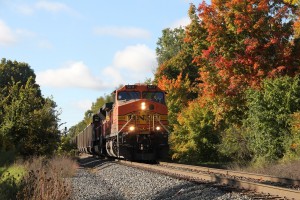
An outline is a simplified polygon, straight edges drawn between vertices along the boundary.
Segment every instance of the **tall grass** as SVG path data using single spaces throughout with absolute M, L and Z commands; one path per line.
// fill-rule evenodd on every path
M 254 173 L 265 174 L 277 177 L 287 178 L 300 180 L 300 167 L 299 169 L 300 164 L 300 160 L 296 161 L 281 163 L 269 163 L 262 165 L 256 166 L 258 165 L 256 165 L 245 167 L 237 165 L 233 165 L 228 168 L 235 170 L 250 172 Z
M 62 200 L 69 199 L 72 191 L 71 185 L 67 178 L 73 176 L 76 171 L 78 167 L 77 162 L 69 157 L 63 156 L 59 156 L 51 158 L 39 157 L 35 157 L 30 159 L 26 161 L 20 161 L 13 163 L 15 164 L 9 165 L 11 161 L 8 162 L 3 159 L 2 165 L 0 165 L 0 200 L 18 199 L 23 200 Z
M 69 199 L 71 194 L 72 190 L 71 184 L 65 178 L 73 176 L 77 169 L 77 165 L 76 161 L 71 159 L 68 157 L 55 157 L 51 159 L 47 159 L 42 157 L 31 158 L 25 165 L 28 170 L 28 173 L 23 180 L 21 184 L 21 188 L 17 196 L 17 199 L 28 200 L 53 200 L 51 199 L 60 200 Z

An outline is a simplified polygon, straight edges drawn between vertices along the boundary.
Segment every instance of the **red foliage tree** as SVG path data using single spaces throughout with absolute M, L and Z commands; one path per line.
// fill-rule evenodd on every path
M 294 24 L 298 18 L 296 10 L 297 6 L 293 5 L 282 0 L 212 0 L 210 6 L 204 2 L 199 5 L 198 10 L 198 14 L 200 21 L 199 25 L 207 31 L 207 37 L 208 47 L 195 57 L 194 61 L 199 67 L 201 83 L 199 85 L 203 97 L 209 97 L 214 100 L 219 104 L 223 104 L 225 109 L 235 109 L 229 105 L 239 106 L 231 98 L 242 100 L 244 91 L 247 87 L 258 88 L 262 80 L 267 77 L 276 77 L 282 75 L 293 75 L 299 72 L 300 61 L 297 49 L 299 49 L 299 42 L 295 42 L 294 31 Z M 203 35 L 198 36 L 200 39 Z

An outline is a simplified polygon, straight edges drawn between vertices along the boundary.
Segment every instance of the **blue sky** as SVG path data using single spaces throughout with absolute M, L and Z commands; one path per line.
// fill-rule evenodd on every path
M 41 87 L 42 92 L 45 97 L 52 97 L 61 111 L 60 120 L 69 128 L 83 119 L 85 111 L 89 109 L 98 97 L 109 94 L 120 84 L 132 84 L 145 81 L 146 78 L 152 78 L 157 65 L 155 50 L 158 38 L 162 36 L 162 30 L 166 28 L 173 28 L 189 24 L 188 9 L 191 2 L 197 5 L 203 1 L 187 0 L 114 0 L 107 1 L 93 0 L 86 1 L 72 0 L 59 1 L 41 0 L 0 0 L 0 59 L 4 58 L 28 63 L 37 75 L 37 82 Z

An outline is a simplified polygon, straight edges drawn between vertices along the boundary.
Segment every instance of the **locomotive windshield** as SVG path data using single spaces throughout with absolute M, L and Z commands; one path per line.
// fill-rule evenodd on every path
M 143 91 L 142 96 L 143 99 L 147 99 L 157 102 L 164 104 L 165 102 L 164 97 L 164 93 L 162 92 L 150 92 L 146 91 L 148 92 L 144 92 Z
M 134 91 L 122 91 L 118 93 L 118 95 L 117 99 L 120 100 L 127 100 L 125 101 L 136 99 L 140 99 L 140 92 Z

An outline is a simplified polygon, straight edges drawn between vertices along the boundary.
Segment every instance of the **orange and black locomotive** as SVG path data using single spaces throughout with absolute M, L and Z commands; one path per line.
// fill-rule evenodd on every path
M 106 155 L 114 157 L 123 158 L 130 160 L 155 160 L 166 157 L 168 154 L 168 128 L 167 107 L 165 103 L 165 92 L 156 86 L 154 85 L 134 84 L 136 85 L 126 85 L 115 91 L 114 92 L 114 102 L 104 104 L 97 114 L 93 115 L 93 123 L 78 135 L 76 137 L 77 148 L 82 152 L 93 153 L 101 155 Z

